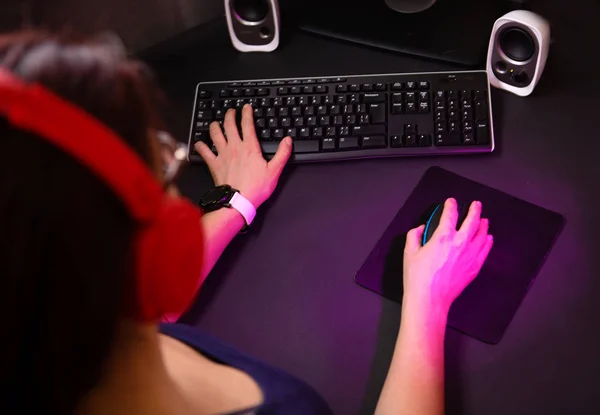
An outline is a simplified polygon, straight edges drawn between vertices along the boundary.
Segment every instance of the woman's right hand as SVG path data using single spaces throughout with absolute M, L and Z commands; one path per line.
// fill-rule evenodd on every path
M 407 302 L 434 309 L 446 314 L 453 302 L 478 274 L 493 245 L 493 238 L 488 233 L 488 219 L 481 218 L 482 204 L 476 201 L 472 203 L 467 216 L 460 229 L 456 230 L 458 217 L 457 202 L 453 198 L 446 200 L 439 225 L 432 237 L 423 247 L 421 243 L 424 226 L 413 229 L 408 233 L 404 254 L 404 297 Z

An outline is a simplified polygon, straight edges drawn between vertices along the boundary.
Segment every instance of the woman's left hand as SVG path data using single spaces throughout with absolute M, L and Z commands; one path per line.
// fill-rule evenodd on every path
M 241 125 L 243 140 L 238 131 L 235 120 L 235 110 L 231 109 L 226 112 L 223 126 L 225 131 L 225 136 L 218 122 L 213 122 L 210 126 L 210 136 L 217 150 L 216 156 L 205 143 L 201 142 L 196 143 L 195 148 L 208 165 L 216 185 L 226 184 L 236 189 L 257 208 L 271 196 L 276 186 L 282 171 L 292 152 L 292 141 L 290 137 L 283 138 L 274 156 L 268 163 L 263 156 L 254 126 L 252 106 L 246 104 L 242 110 Z

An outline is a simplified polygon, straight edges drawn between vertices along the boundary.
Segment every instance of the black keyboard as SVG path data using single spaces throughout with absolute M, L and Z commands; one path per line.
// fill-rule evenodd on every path
M 222 122 L 228 108 L 237 108 L 238 121 L 242 106 L 248 102 L 253 106 L 256 131 L 265 155 L 268 159 L 274 154 L 281 139 L 290 135 L 294 140 L 293 160 L 299 162 L 339 160 L 359 158 L 444 155 L 493 152 L 495 146 L 488 78 L 485 71 L 466 71 L 408 74 L 358 75 L 335 77 L 254 80 L 199 83 L 197 88 L 189 142 L 189 161 L 202 161 L 192 145 L 200 140 L 212 146 L 208 129 L 212 120 Z

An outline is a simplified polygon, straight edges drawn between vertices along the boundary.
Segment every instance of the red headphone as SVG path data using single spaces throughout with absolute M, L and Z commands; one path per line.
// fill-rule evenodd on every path
M 112 130 L 89 114 L 38 84 L 27 84 L 5 69 L 0 69 L 0 112 L 14 127 L 34 133 L 76 159 L 106 184 L 124 204 L 131 216 L 139 225 L 139 230 L 135 238 L 135 256 L 137 291 L 136 318 L 143 321 L 154 321 L 168 313 L 181 313 L 189 306 L 195 294 L 202 267 L 203 239 L 200 224 L 201 210 L 187 200 L 169 197 L 141 158 L 120 139 Z

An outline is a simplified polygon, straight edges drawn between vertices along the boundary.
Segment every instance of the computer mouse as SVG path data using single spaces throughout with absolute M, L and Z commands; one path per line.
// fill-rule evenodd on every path
M 259 22 L 265 19 L 269 10 L 269 5 L 267 0 L 233 0 L 232 4 L 235 12 L 240 18 L 248 22 Z
M 441 203 L 437 203 L 434 207 L 432 212 L 429 216 L 425 224 L 425 229 L 423 233 L 422 241 L 422 245 L 424 245 L 430 240 L 438 226 L 443 212 L 444 205 Z M 469 208 L 469 204 L 459 204 L 458 209 L 457 230 L 458 230 L 466 218 L 468 214 Z

